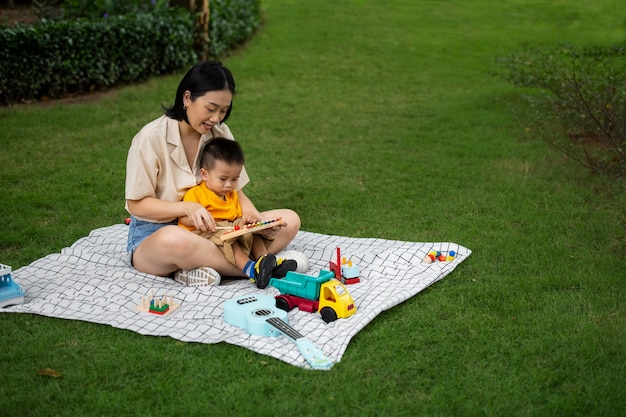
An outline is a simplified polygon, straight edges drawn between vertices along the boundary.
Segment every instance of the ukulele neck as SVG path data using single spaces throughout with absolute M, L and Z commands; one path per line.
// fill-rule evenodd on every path
M 304 337 L 296 330 L 290 326 L 284 321 L 277 317 L 273 317 L 268 319 L 267 318 L 267 322 L 284 334 L 290 338 L 295 341 Z

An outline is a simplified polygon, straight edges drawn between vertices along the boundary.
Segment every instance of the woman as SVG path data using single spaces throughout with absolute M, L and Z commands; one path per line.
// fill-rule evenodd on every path
M 215 225 L 207 209 L 198 203 L 182 201 L 185 190 L 201 182 L 198 173 L 199 155 L 203 145 L 213 137 L 234 138 L 225 122 L 231 114 L 235 85 L 231 72 L 218 61 L 204 61 L 197 64 L 187 72 L 179 84 L 173 106 L 165 109 L 165 115 L 145 125 L 134 138 L 128 153 L 125 196 L 127 209 L 131 215 L 128 240 L 128 250 L 131 264 L 139 271 L 165 277 L 176 271 L 176 280 L 190 284 L 188 279 L 191 275 L 196 285 L 218 285 L 220 280 L 220 275 L 245 277 L 242 271 L 227 261 L 219 248 L 209 240 L 177 226 L 177 217 L 186 216 L 193 222 L 196 229 L 206 232 L 215 230 Z M 281 217 L 284 221 L 283 226 L 265 231 L 264 235 L 272 240 L 268 247 L 268 253 L 276 254 L 285 248 L 297 234 L 300 226 L 299 216 L 293 210 L 281 209 L 260 213 L 242 190 L 249 180 L 244 167 L 239 182 L 239 199 L 243 210 L 258 213 L 260 217 L 267 219 Z

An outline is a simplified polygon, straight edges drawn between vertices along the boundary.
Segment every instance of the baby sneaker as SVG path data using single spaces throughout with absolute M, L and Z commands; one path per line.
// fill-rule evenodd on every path
M 276 278 L 284 278 L 288 272 L 297 270 L 298 265 L 296 261 L 292 259 L 277 258 L 276 266 L 272 272 L 272 276 Z
M 250 279 L 256 283 L 257 288 L 263 289 L 268 286 L 269 282 L 273 275 L 273 272 L 277 265 L 276 257 L 272 254 L 266 254 L 259 257 L 254 265 L 254 278 Z

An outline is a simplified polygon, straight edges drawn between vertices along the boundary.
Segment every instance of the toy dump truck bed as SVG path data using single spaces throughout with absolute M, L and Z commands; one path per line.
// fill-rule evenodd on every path
M 320 285 L 334 277 L 333 273 L 329 271 L 321 270 L 318 277 L 316 277 L 291 271 L 282 279 L 271 278 L 270 284 L 279 290 L 283 294 L 293 295 L 311 300 L 318 300 L 320 293 Z

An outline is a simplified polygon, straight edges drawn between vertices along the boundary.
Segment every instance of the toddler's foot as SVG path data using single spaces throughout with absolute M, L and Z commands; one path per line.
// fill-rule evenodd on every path
M 273 271 L 272 276 L 276 278 L 284 278 L 289 271 L 296 271 L 298 266 L 297 262 L 295 260 L 291 259 L 277 258 L 277 265 Z
M 276 257 L 272 254 L 266 254 L 259 257 L 256 262 L 254 266 L 254 275 L 253 282 L 255 282 L 258 288 L 262 289 L 266 288 L 269 283 L 269 280 L 272 278 L 273 272 L 277 265 Z

